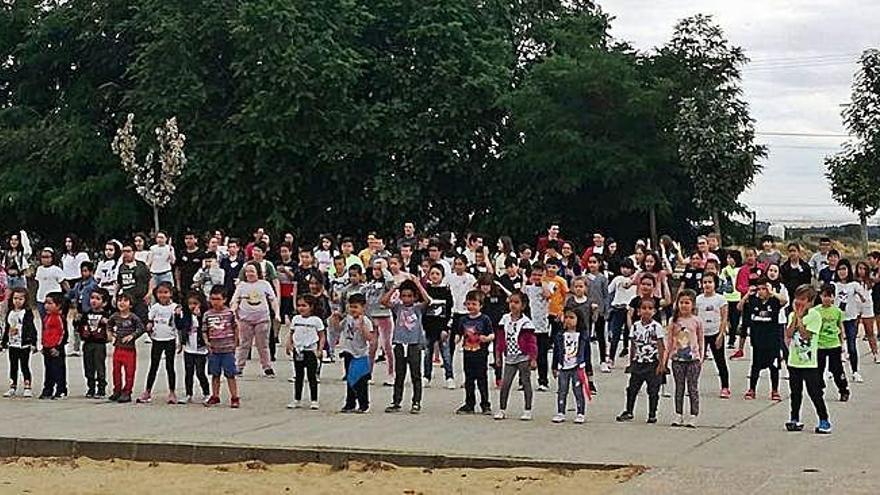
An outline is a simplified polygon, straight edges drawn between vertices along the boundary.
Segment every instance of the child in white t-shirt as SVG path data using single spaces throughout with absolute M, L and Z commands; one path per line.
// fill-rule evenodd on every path
M 287 405 L 289 409 L 300 408 L 304 381 L 307 375 L 310 389 L 311 409 L 315 410 L 319 409 L 318 396 L 318 383 L 317 376 L 318 364 L 321 360 L 326 338 L 325 326 L 323 321 L 315 315 L 317 301 L 316 297 L 310 294 L 304 294 L 297 297 L 296 307 L 298 314 L 292 318 L 286 350 L 287 354 L 293 357 L 295 377 L 293 392 L 293 401 Z

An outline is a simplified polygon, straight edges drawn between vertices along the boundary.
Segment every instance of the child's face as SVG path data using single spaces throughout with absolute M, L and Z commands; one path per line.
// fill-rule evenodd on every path
M 220 294 L 210 294 L 210 301 L 211 307 L 215 310 L 222 310 L 225 304 L 224 297 Z
M 469 314 L 474 315 L 480 312 L 480 302 L 472 300 L 465 300 L 465 307 Z
M 104 253 L 106 259 L 112 259 L 115 255 L 115 246 L 109 244 L 105 246 Z
M 823 306 L 828 307 L 830 307 L 833 303 L 835 298 L 833 294 L 829 294 L 823 293 L 821 295 L 821 299 Z
M 840 259 L 839 255 L 835 254 L 831 254 L 829 255 L 828 256 L 828 261 L 829 265 L 834 266 L 836 266 Z
M 564 315 L 563 324 L 565 329 L 572 330 L 576 329 L 577 325 L 577 317 L 574 313 L 570 312 L 566 312 Z
M 726 261 L 727 265 L 731 267 L 735 267 L 736 263 L 735 257 L 728 255 L 726 259 Z
M 399 272 L 401 267 L 399 259 L 393 258 L 389 260 L 389 267 L 390 271 L 395 272 Z
M 757 259 L 757 254 L 754 250 L 750 249 L 746 252 L 746 263 L 747 263 L 751 265 L 756 263 Z
M 81 276 L 83 279 L 87 279 L 91 278 L 92 274 L 91 270 L 87 268 L 83 267 L 80 272 L 81 272 Z
M 42 266 L 47 266 L 47 267 L 51 265 L 53 260 L 53 257 L 51 253 L 45 251 L 41 253 L 40 258 L 40 262 Z
M 341 248 L 343 254 L 347 256 L 348 255 L 350 255 L 353 251 L 353 247 L 352 243 L 348 242 L 344 242 L 346 243 L 342 243 Z
M 197 315 L 200 311 L 200 303 L 198 299 L 194 298 L 189 298 L 187 302 L 187 305 L 189 309 L 192 313 Z
M 125 312 L 127 312 L 130 308 L 131 304 L 129 299 L 127 298 L 118 298 L 117 301 L 117 307 L 120 311 Z
M 847 266 L 845 265 L 839 265 L 836 270 L 838 278 L 842 280 L 848 280 L 849 276 L 849 270 Z
M 621 266 L 620 271 L 621 269 L 621 274 L 626 277 L 627 277 L 631 276 L 634 270 L 631 267 L 627 266 Z
M 692 314 L 693 310 L 693 301 L 688 297 L 683 297 L 678 300 L 678 305 L 680 313 L 687 315 Z
M 780 274 L 778 265 L 770 265 L 767 269 L 767 270 L 766 274 L 768 278 L 772 280 L 776 280 L 779 279 Z
M 236 258 L 239 252 L 239 247 L 237 243 L 229 243 L 227 247 L 228 252 L 231 258 Z
M 770 289 L 769 284 L 760 284 L 758 285 L 757 286 L 757 294 L 759 298 L 764 299 L 768 299 L 770 295 Z
M 639 290 L 642 295 L 648 295 L 653 294 L 654 288 L 654 281 L 648 278 L 643 278 L 639 283 Z
M 522 312 L 523 304 L 521 298 L 517 296 L 518 297 L 510 297 L 508 300 L 508 305 L 510 312 L 518 314 Z
M 45 310 L 50 313 L 54 313 L 58 312 L 60 308 L 58 306 L 55 302 L 54 300 L 50 299 L 47 298 L 44 304 Z
M 454 269 L 457 274 L 459 274 L 463 273 L 466 267 L 464 262 L 460 259 L 456 259 L 454 262 Z
M 431 268 L 429 272 L 429 279 L 432 285 L 439 285 L 443 281 L 443 276 L 440 270 L 436 268 Z
M 355 284 L 361 283 L 362 279 L 361 278 L 361 272 L 358 270 L 354 269 L 350 269 L 349 272 L 349 279 L 350 283 Z
M 323 289 L 322 285 L 316 280 L 311 280 L 309 283 L 309 289 L 312 294 L 316 294 L 316 295 L 321 293 Z
M 715 281 L 713 277 L 703 277 L 701 283 L 705 294 L 711 294 L 715 292 Z
M 282 259 L 284 260 L 288 260 L 290 259 L 292 254 L 289 248 L 285 247 L 281 247 L 279 250 L 279 254 Z
M 329 250 L 331 245 L 331 241 L 327 239 L 322 239 L 321 244 L 323 250 Z
M 19 308 L 19 309 L 24 307 L 26 302 L 26 297 L 24 294 L 20 293 L 15 293 L 12 299 L 14 308 Z
M 364 312 L 364 305 L 360 303 L 349 303 L 347 307 L 349 313 L 352 317 L 357 318 L 363 316 Z
M 805 310 L 811 306 L 811 302 L 808 297 L 804 296 L 799 296 L 795 298 L 794 306 L 796 309 Z
M 486 294 L 490 294 L 492 289 L 492 285 L 486 284 L 481 284 L 480 286 L 479 284 L 479 289 L 482 293 Z
M 103 308 L 104 304 L 104 301 L 100 294 L 93 292 L 90 296 L 90 307 L 95 310 L 99 310 Z
M 656 264 L 656 259 L 652 256 L 646 256 L 643 261 L 645 266 L 646 271 L 653 271 L 654 268 Z
M 506 267 L 506 272 L 509 277 L 512 278 L 516 277 L 518 274 L 518 267 L 515 265 L 511 265 Z
M 652 304 L 648 303 L 644 303 L 639 306 L 639 313 L 640 317 L 643 321 L 647 321 L 653 318 L 655 313 L 655 309 Z
M 312 263 L 312 255 L 310 252 L 306 251 L 302 251 L 299 255 L 299 260 L 301 265 L 306 266 L 310 266 Z
M 400 291 L 399 296 L 402 303 L 403 304 L 408 306 L 413 304 L 415 300 L 415 295 L 412 290 L 408 289 Z
M 573 291 L 576 296 L 581 297 L 586 294 L 586 285 L 583 280 L 579 280 L 573 283 Z
M 345 261 L 343 260 L 334 260 L 334 264 L 335 272 L 340 275 L 344 272 L 345 265 Z
M 713 274 L 718 275 L 718 266 L 716 263 L 712 262 L 713 263 L 706 263 L 704 271 L 707 274 Z
M 595 258 L 590 258 L 588 261 L 588 268 L 591 273 L 595 273 L 599 271 L 599 263 L 597 259 Z
M 158 233 L 156 236 L 156 240 L 157 244 L 161 246 L 166 244 L 167 240 L 167 237 L 162 233 Z
M 547 277 L 552 278 L 556 276 L 558 272 L 558 266 L 554 264 L 548 264 L 547 267 L 546 271 Z
M 245 279 L 249 282 L 256 282 L 258 278 L 256 268 L 252 265 L 248 265 L 245 269 Z M 256 249 L 254 252 L 256 253 Z
M 531 249 L 526 249 L 521 252 L 521 258 L 524 259 L 531 259 L 532 255 L 532 253 Z
M 540 284 L 544 274 L 544 271 L 539 269 L 533 269 L 531 274 L 530 277 L 530 282 L 534 285 L 538 285 Z
M 168 288 L 162 287 L 157 290 L 156 296 L 159 302 L 163 304 L 167 304 L 171 299 L 171 292 Z
M 311 315 L 311 308 L 307 302 L 303 299 L 299 299 L 296 305 L 298 314 L 305 317 Z

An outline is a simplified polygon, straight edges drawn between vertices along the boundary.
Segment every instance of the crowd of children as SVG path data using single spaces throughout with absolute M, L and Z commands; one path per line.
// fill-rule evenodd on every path
M 880 252 L 852 265 L 823 238 L 818 252 L 805 262 L 799 245 L 791 243 L 785 260 L 771 237 L 763 239 L 761 249 L 723 250 L 718 236 L 698 237 L 694 252 L 686 258 L 680 246 L 664 236 L 656 251 L 640 240 L 631 256 L 623 257 L 614 241 L 594 233 L 593 242 L 579 258 L 554 224 L 533 248 L 523 244 L 515 253 L 510 239 L 502 236 L 493 255 L 478 234 L 467 234 L 464 247 L 456 248 L 455 235 L 418 236 L 409 222 L 391 251 L 374 232 L 357 254 L 352 240 L 324 235 L 318 247 L 296 246 L 290 233 L 275 251 L 261 228 L 247 244 L 213 232 L 202 249 L 194 232 L 185 233 L 183 250 L 177 252 L 164 232 L 157 232 L 149 249 L 146 235 L 136 234 L 130 242 L 107 241 L 99 264 L 91 261 L 74 236 L 68 236 L 61 257 L 49 246 L 40 250 L 35 271 L 21 245 L 22 231 L 2 254 L 2 348 L 8 350 L 10 386 L 4 397 L 32 397 L 31 353 L 42 352 L 45 372 L 40 399 L 59 399 L 68 395 L 66 357 L 82 357 L 88 397 L 131 403 L 136 379 L 138 338 L 148 335 L 150 355 L 144 390 L 134 400 L 149 404 L 163 359 L 169 404 L 194 402 L 197 381 L 205 406 L 219 405 L 222 378 L 227 378 L 230 407 L 240 407 L 238 381 L 255 347 L 263 377 L 274 378 L 275 345 L 281 339 L 291 363 L 292 396 L 288 408 L 300 408 L 306 380 L 310 407 L 318 410 L 321 363 L 342 358 L 347 388 L 341 413 L 366 413 L 370 408 L 370 383 L 384 360 L 384 383 L 393 389 L 387 413 L 401 412 L 409 375 L 410 413 L 421 412 L 424 387 L 431 387 L 434 364 L 442 364 L 444 386 L 455 389 L 455 348 L 461 346 L 464 399 L 456 414 L 482 414 L 505 420 L 514 382 L 524 394 L 523 420 L 533 419 L 532 371 L 537 371 L 537 392 L 550 391 L 550 376 L 556 379 L 557 407 L 553 422 L 565 422 L 569 394 L 575 397 L 575 423 L 585 422 L 587 401 L 598 393 L 593 365 L 602 373 L 612 373 L 622 358 L 629 380 L 619 421 L 633 421 L 637 399 L 644 384 L 648 393 L 647 423 L 656 423 L 659 401 L 670 374 L 674 385 L 674 426 L 695 427 L 700 410 L 699 382 L 705 361 L 712 360 L 719 376 L 719 398 L 732 398 L 725 343 L 733 359 L 745 358 L 745 342 L 751 343 L 751 370 L 744 400 L 755 400 L 762 371 L 769 370 L 770 400 L 781 401 L 780 373 L 788 375 L 792 410 L 787 430 L 801 431 L 800 407 L 805 387 L 818 415 L 817 433 L 830 433 L 831 427 L 823 396 L 827 368 L 843 402 L 852 397 L 844 362 L 849 362 L 852 382 L 860 383 L 858 329 L 863 328 L 876 364 L 879 360 L 874 332 L 875 310 L 880 302 Z M 185 396 L 177 397 L 176 354 L 183 354 Z M 112 344 L 112 391 L 107 398 L 107 346 Z M 490 366 L 500 396 L 493 412 L 489 375 Z M 33 273 L 32 291 L 25 276 Z

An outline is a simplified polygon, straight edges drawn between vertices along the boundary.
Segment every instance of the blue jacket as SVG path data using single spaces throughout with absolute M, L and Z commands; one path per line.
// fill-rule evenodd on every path
M 89 278 L 76 283 L 72 289 L 67 293 L 67 297 L 70 302 L 76 304 L 80 313 L 84 314 L 91 309 L 90 300 L 91 293 L 99 286 L 94 276 Z
M 553 350 L 553 369 L 558 370 L 562 369 L 563 360 L 565 355 L 564 342 L 564 337 L 565 331 L 559 333 L 554 337 Z M 577 363 L 577 367 L 583 366 L 586 362 L 589 345 L 588 335 L 584 332 L 575 332 L 578 336 Z

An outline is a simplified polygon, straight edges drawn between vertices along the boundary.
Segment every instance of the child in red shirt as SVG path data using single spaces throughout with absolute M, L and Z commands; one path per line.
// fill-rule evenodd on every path
M 67 341 L 67 332 L 65 319 L 62 315 L 62 306 L 63 296 L 59 293 L 51 293 L 46 296 L 44 305 L 46 313 L 42 325 L 42 351 L 44 359 L 44 384 L 40 399 L 53 399 L 64 398 L 67 394 L 65 355 L 65 348 Z

